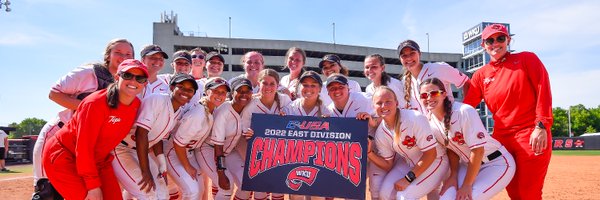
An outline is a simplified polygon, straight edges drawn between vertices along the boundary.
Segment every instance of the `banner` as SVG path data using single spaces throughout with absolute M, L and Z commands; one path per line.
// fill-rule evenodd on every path
M 365 199 L 365 194 L 367 135 L 367 122 L 349 118 L 326 118 L 295 116 L 284 116 L 260 114 L 253 114 L 251 123 L 251 127 L 254 131 L 254 136 L 248 143 L 242 188 L 243 190 L 291 194 L 296 194 L 329 197 L 337 197 L 357 199 Z
M 584 137 L 554 137 L 552 142 L 552 149 L 555 150 L 565 150 L 584 149 L 589 149 L 586 146 Z

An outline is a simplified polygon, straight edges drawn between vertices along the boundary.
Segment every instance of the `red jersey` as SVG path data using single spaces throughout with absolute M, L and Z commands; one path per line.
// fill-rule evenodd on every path
M 494 123 L 494 132 L 499 133 L 509 133 L 503 130 L 517 130 L 534 127 L 536 123 L 541 121 L 548 129 L 552 123 L 552 101 L 550 85 L 548 74 L 543 64 L 535 54 L 530 52 L 524 52 L 513 54 L 507 53 L 503 58 L 496 62 L 491 62 L 475 72 L 470 82 L 470 87 L 463 103 L 476 107 L 480 102 L 482 98 L 490 110 L 493 114 Z
M 137 97 L 130 105 L 119 104 L 116 109 L 110 108 L 107 103 L 106 89 L 104 89 L 93 93 L 84 99 L 79 105 L 72 119 L 61 129 L 55 135 L 57 141 L 66 149 L 75 155 L 77 173 L 85 182 L 86 188 L 91 189 L 99 187 L 101 184 L 97 169 L 104 166 L 110 166 L 113 157 L 110 153 L 128 133 L 134 123 L 138 109 L 141 103 Z

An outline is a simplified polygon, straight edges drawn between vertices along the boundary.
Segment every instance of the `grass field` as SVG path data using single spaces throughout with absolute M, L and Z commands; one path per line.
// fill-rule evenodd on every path
M 553 155 L 557 155 L 572 156 L 600 156 L 600 150 L 554 150 L 552 151 Z

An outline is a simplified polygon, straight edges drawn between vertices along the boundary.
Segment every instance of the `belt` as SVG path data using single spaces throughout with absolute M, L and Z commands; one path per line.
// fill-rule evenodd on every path
M 501 150 L 497 150 L 495 151 L 487 156 L 486 155 L 487 159 L 487 162 L 489 162 L 501 156 L 503 154 L 499 151 Z M 482 161 L 482 164 L 486 163 Z
M 121 143 L 122 144 L 126 146 L 127 147 L 129 147 L 132 149 L 136 149 L 136 147 L 130 147 L 129 145 L 128 143 L 122 140 Z

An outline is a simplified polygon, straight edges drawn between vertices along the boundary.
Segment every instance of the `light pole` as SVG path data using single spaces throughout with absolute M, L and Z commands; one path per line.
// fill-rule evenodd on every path
M 570 106 L 567 112 L 568 116 L 568 125 L 569 137 L 573 137 L 571 129 L 571 115 Z
M 426 33 L 427 37 L 427 49 L 428 59 L 428 63 L 431 62 L 430 54 L 429 45 L 429 33 Z
M 2 0 L 0 0 L 0 10 L 2 7 L 2 5 L 5 5 L 6 7 L 5 11 L 7 12 L 11 12 L 11 8 L 9 8 L 9 5 L 11 5 L 11 2 L 9 0 L 5 0 L 3 3 Z
M 229 37 L 231 40 L 231 17 L 229 17 Z

